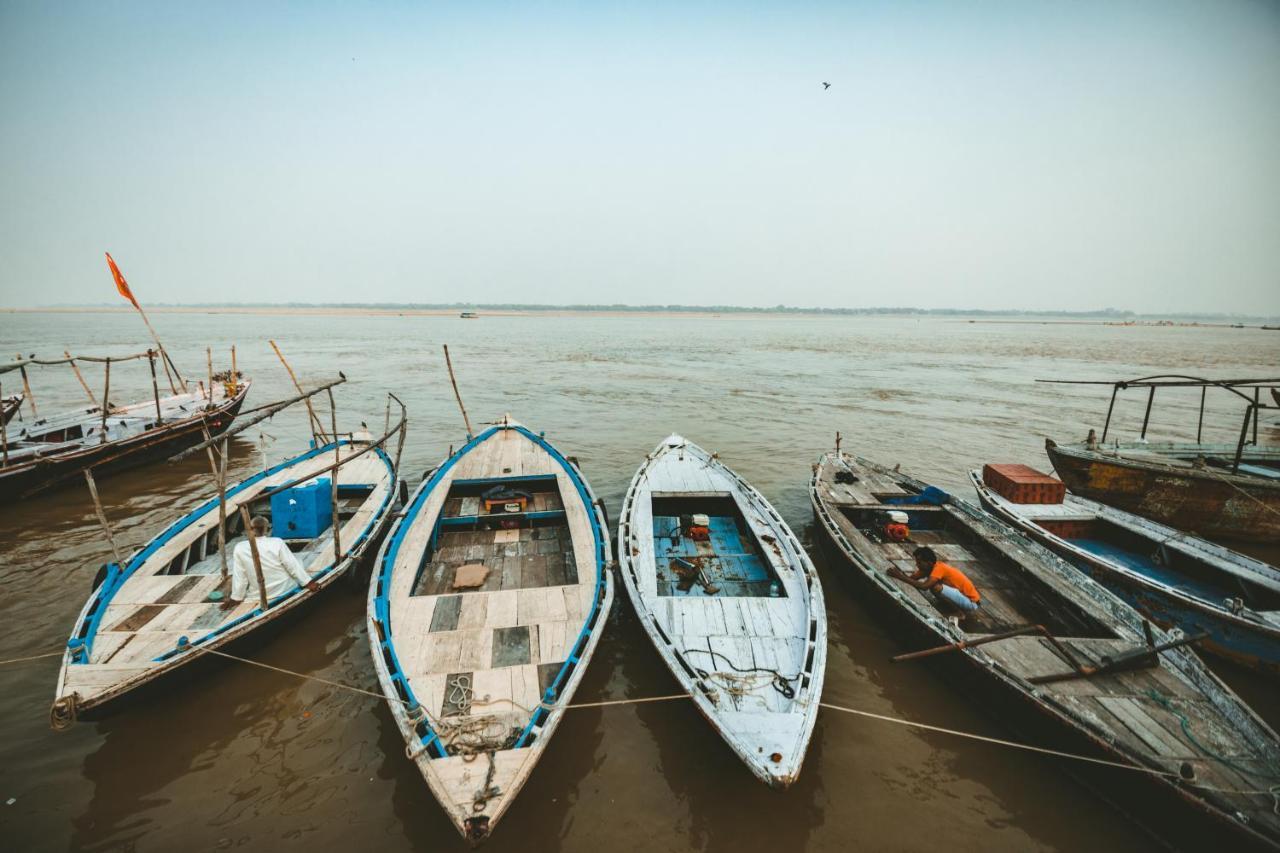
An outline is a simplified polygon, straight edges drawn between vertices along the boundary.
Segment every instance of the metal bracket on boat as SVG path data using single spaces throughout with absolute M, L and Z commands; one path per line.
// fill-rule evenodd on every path
M 973 640 L 968 640 L 895 656 L 891 658 L 892 663 L 916 660 L 954 651 L 960 651 L 998 641 L 1033 634 L 1039 634 L 1049 641 L 1070 664 L 1075 667 L 1077 673 L 1083 673 L 1086 667 L 1082 666 L 1068 648 L 1058 641 L 1049 630 L 1042 625 L 1034 624 L 1021 627 L 1010 631 L 983 637 Z

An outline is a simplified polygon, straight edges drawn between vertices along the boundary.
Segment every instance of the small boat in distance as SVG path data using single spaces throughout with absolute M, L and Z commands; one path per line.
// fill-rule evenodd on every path
M 1071 492 L 1198 535 L 1237 541 L 1280 542 L 1280 447 L 1259 445 L 1257 425 L 1260 413 L 1278 408 L 1262 402 L 1261 390 L 1280 383 L 1280 379 L 1241 379 L 1215 380 L 1175 375 L 1161 375 L 1113 383 L 1069 382 L 1065 384 L 1113 384 L 1111 402 L 1100 439 L 1092 430 L 1084 443 L 1065 445 L 1046 439 L 1046 451 L 1056 472 Z M 1147 443 L 1146 436 L 1156 389 L 1200 389 L 1200 413 L 1195 442 L 1175 443 Z M 1244 404 L 1244 417 L 1235 444 L 1202 442 L 1206 392 L 1216 387 Z M 1137 441 L 1108 443 L 1117 394 L 1126 388 L 1147 388 L 1146 412 Z
M 108 404 L 105 413 L 100 400 L 87 407 L 5 427 L 5 442 L 0 464 L 0 502 L 18 500 L 73 482 L 79 482 L 85 468 L 100 476 L 171 456 L 227 429 L 238 414 L 252 384 L 239 371 L 226 371 L 213 375 L 213 388 L 203 388 L 203 382 L 189 390 L 161 397 L 158 390 L 151 399 L 124 405 Z M 14 365 L 0 364 L 0 372 L 34 362 L 29 360 Z M 43 363 L 64 363 L 72 359 L 61 359 Z
M 459 315 L 463 319 L 477 319 L 479 316 L 477 312 L 469 311 L 464 311 Z
M 1059 482 L 1026 466 L 989 465 L 969 473 L 984 508 L 1085 571 L 1161 627 L 1179 629 L 1188 635 L 1208 633 L 1200 645 L 1203 650 L 1280 677 L 1280 569 L 1216 544 L 1106 505 L 1067 493 Z M 1022 486 L 1037 478 L 1059 487 L 1030 492 Z
M 608 528 L 603 513 L 580 470 L 546 440 L 509 418 L 473 437 L 426 476 L 397 521 L 379 555 L 368 597 L 369 638 L 375 671 L 407 751 L 458 832 L 473 846 L 486 840 L 509 809 L 548 746 L 584 674 L 604 630 L 613 595 Z
M 929 657 L 950 668 L 969 697 L 980 698 L 1027 741 L 1143 770 L 1128 773 L 1099 765 L 1072 763 L 1072 774 L 1110 798 L 1122 798 L 1125 809 L 1165 837 L 1194 849 L 1206 847 L 1273 849 L 1280 840 L 1280 816 L 1268 791 L 1280 776 L 1280 737 L 1205 666 L 1187 645 L 1197 639 L 1155 628 L 1106 588 L 1005 523 L 906 474 L 849 454 L 829 453 L 819 459 L 810 486 L 818 537 L 834 562 L 866 596 L 865 602 L 926 648 L 893 658 L 903 662 Z M 888 573 L 891 569 L 914 573 L 913 550 L 924 545 L 969 578 L 981 596 L 977 611 L 952 621 L 931 594 Z M 893 518 L 907 515 L 906 532 Z
M 710 453 L 677 435 L 671 435 L 648 455 L 631 482 L 619 520 L 619 569 L 630 599 L 659 655 L 701 713 L 756 776 L 774 788 L 786 788 L 797 779 L 806 754 L 821 699 L 827 648 L 827 621 L 822 587 L 811 561 L 795 535 L 764 497 Z
M 219 549 L 220 499 L 215 495 L 180 517 L 121 564 L 104 565 L 70 635 L 58 679 L 52 719 L 99 718 L 126 697 L 201 659 L 206 651 L 223 649 L 244 640 L 319 595 L 359 562 L 378 541 L 393 517 L 396 479 L 393 463 L 383 447 L 388 437 L 404 428 L 402 423 L 378 441 L 366 433 L 328 441 L 225 489 L 225 552 Z M 247 536 L 240 509 L 269 519 L 273 535 L 284 540 L 319 589 L 296 586 L 263 603 L 257 594 L 224 609 L 230 589 L 229 571 L 234 547 Z M 337 517 L 333 515 L 333 478 L 336 482 Z

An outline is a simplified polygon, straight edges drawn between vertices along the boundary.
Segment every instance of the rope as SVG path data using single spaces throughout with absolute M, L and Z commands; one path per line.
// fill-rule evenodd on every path
M 934 732 L 1050 756 L 1181 780 L 1178 772 L 1113 761 L 929 724 L 842 706 L 822 701 L 819 706 L 825 709 Z M 402 699 L 316 676 L 305 674 L 212 649 L 199 649 L 200 653 L 207 653 L 307 680 L 314 681 L 362 695 L 410 706 Z M 692 698 L 688 693 L 619 699 L 559 705 L 560 710 L 571 710 L 669 701 Z M 55 730 L 74 724 L 76 717 L 76 695 L 55 700 L 50 712 L 50 721 Z M 1228 789 L 1201 785 L 1187 785 L 1198 790 L 1231 795 L 1256 795 L 1272 797 L 1276 814 L 1280 814 L 1280 783 L 1263 790 Z M 455 728 L 465 730 L 469 723 L 489 723 L 497 719 L 491 716 L 477 718 L 471 717 Z M 1193 742 L 1212 758 L 1240 770 L 1235 764 L 1205 748 L 1192 738 Z M 441 725 L 450 725 L 445 721 L 432 720 L 439 734 Z M 421 705 L 417 709 L 431 721 L 430 716 Z M 469 685 L 457 685 L 461 689 L 470 689 Z M 551 710 L 556 706 L 540 705 Z M 487 696 L 481 703 L 490 702 Z
M 1203 468 L 1198 468 L 1197 470 L 1208 474 L 1235 489 L 1242 494 L 1257 503 L 1269 512 L 1280 516 L 1280 511 L 1244 489 L 1224 476 L 1215 471 L 1206 464 Z
M 49 714 L 49 721 L 51 729 L 57 732 L 65 731 L 73 726 L 77 720 L 78 694 L 73 693 L 68 696 L 60 697 L 52 704 Z
M 787 699 L 794 699 L 795 691 L 789 683 L 802 677 L 799 673 L 790 677 L 783 676 L 778 670 L 760 667 L 739 668 L 730 658 L 714 650 L 694 649 L 685 649 L 682 653 L 686 656 L 696 652 L 724 660 L 730 667 L 739 673 L 766 673 L 773 676 L 771 683 L 775 690 Z M 734 680 L 750 684 L 749 679 L 722 672 L 709 673 L 705 670 L 698 669 L 698 673 L 701 678 L 717 677 L 725 682 L 727 691 L 734 695 L 745 695 L 748 689 L 753 689 L 756 685 L 751 683 L 749 688 L 733 685 Z
M 1241 766 L 1229 758 L 1218 753 L 1197 739 L 1191 730 L 1189 719 L 1174 707 L 1171 701 L 1153 688 L 1147 690 L 1147 696 L 1179 719 L 1182 731 L 1191 744 L 1210 757 L 1246 776 L 1255 778 L 1272 779 L 1278 778 L 1271 775 L 1261 775 L 1255 771 Z M 1279 801 L 1276 808 L 1280 808 Z
M 64 651 L 61 650 L 53 652 L 24 657 L 20 657 L 6 660 L 0 660 L 0 666 L 17 663 L 33 661 L 63 655 Z

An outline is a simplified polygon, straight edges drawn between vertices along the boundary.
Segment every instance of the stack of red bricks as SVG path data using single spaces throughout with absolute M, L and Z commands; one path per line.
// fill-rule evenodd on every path
M 1017 464 L 986 464 L 983 469 L 983 482 L 994 491 L 1011 502 L 1022 504 L 1061 504 L 1065 496 L 1065 484 L 1053 477 L 1045 474 L 1025 465 Z

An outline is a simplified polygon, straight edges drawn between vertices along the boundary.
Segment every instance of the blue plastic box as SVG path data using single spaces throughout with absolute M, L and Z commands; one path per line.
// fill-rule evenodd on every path
M 272 534 L 285 539 L 314 539 L 332 525 L 331 483 L 329 478 L 321 478 L 271 496 Z

